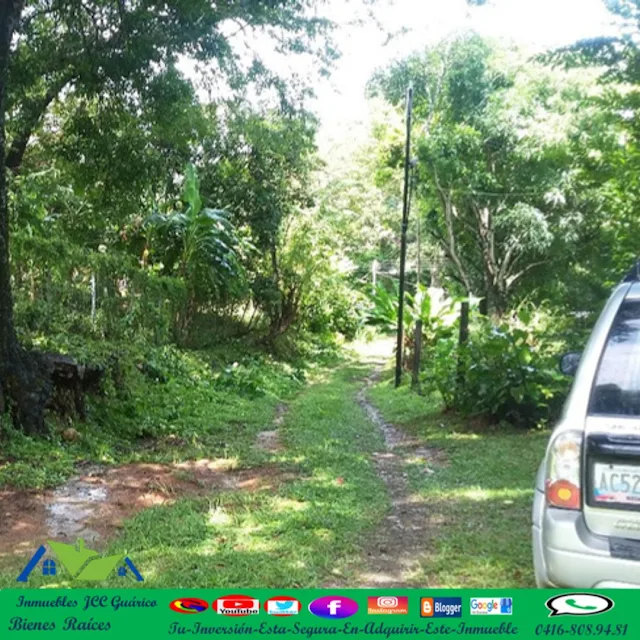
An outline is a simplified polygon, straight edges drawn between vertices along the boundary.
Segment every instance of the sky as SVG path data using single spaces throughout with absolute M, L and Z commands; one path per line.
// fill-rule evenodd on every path
M 329 80 L 321 80 L 310 69 L 308 57 L 292 55 L 286 56 L 275 53 L 273 41 L 265 35 L 253 34 L 248 38 L 244 33 L 234 37 L 237 46 L 247 54 L 247 60 L 257 53 L 269 67 L 281 74 L 295 73 L 307 78 L 313 85 L 317 97 L 308 105 L 319 116 L 321 124 L 318 140 L 321 150 L 331 148 L 338 139 L 346 135 L 366 137 L 371 119 L 370 106 L 365 97 L 366 84 L 376 69 L 384 67 L 394 60 L 421 50 L 457 32 L 473 30 L 484 36 L 509 40 L 532 52 L 569 44 L 581 39 L 613 34 L 618 31 L 614 17 L 606 8 L 603 0 L 490 0 L 482 7 L 470 7 L 465 0 L 333 0 L 327 0 L 321 12 L 339 25 L 334 37 L 341 55 Z M 213 83 L 213 95 L 224 93 L 224 88 L 215 85 L 216 69 L 204 74 L 197 72 L 193 62 L 183 58 L 181 65 L 184 72 L 200 86 L 204 101 L 208 98 L 199 80 L 208 77 Z M 237 25 L 230 25 L 231 32 L 237 31 Z
M 612 34 L 617 31 L 613 16 L 605 7 L 603 0 L 491 0 L 483 7 L 469 7 L 465 0 L 379 0 L 374 6 L 374 14 L 383 29 L 372 20 L 354 26 L 353 19 L 364 15 L 362 5 L 357 1 L 331 0 L 328 14 L 340 24 L 336 39 L 342 55 L 330 80 L 316 84 L 316 97 L 312 106 L 320 117 L 322 124 L 321 135 L 332 137 L 350 125 L 366 120 L 368 111 L 365 90 L 367 81 L 376 69 L 387 65 L 390 61 L 420 50 L 454 33 L 471 29 L 485 36 L 510 40 L 527 49 L 538 50 L 565 45 L 582 39 Z M 387 31 L 400 34 L 386 43 Z

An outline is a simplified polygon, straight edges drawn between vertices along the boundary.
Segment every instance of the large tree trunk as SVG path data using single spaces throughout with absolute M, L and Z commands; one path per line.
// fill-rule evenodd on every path
M 28 433 L 36 433 L 44 431 L 44 408 L 51 391 L 50 366 L 41 355 L 27 352 L 18 343 L 13 321 L 13 304 L 10 275 L 8 202 L 7 193 L 5 115 L 9 58 L 12 35 L 19 19 L 23 4 L 21 0 L 0 0 L 0 406 L 2 410 L 11 409 L 16 426 Z
M 41 121 L 49 106 L 57 97 L 63 89 L 70 82 L 71 76 L 68 72 L 55 81 L 47 90 L 45 94 L 21 105 L 22 115 L 22 121 L 19 125 L 18 130 L 9 148 L 5 150 L 6 155 L 5 161 L 6 167 L 15 173 L 19 171 L 29 142 L 36 128 Z

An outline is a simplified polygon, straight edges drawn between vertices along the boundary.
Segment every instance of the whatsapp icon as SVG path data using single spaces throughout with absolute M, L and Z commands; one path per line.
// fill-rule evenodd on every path
M 613 608 L 614 602 L 608 597 L 590 593 L 571 593 L 553 597 L 546 601 L 547 608 L 551 611 L 550 617 L 565 615 L 578 615 L 583 616 L 603 613 Z

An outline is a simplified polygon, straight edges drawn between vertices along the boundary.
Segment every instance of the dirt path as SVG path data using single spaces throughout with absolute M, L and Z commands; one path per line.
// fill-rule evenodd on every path
M 88 546 L 99 549 L 120 532 L 124 521 L 142 510 L 153 506 L 170 504 L 183 497 L 210 496 L 220 492 L 276 489 L 296 476 L 277 467 L 277 454 L 284 450 L 279 433 L 287 412 L 287 405 L 277 406 L 273 423 L 257 435 L 254 447 L 274 456 L 260 467 L 238 470 L 229 459 L 205 459 L 173 464 L 140 463 L 110 467 L 88 464 L 81 465 L 76 476 L 57 489 L 43 492 L 12 490 L 0 491 L 0 559 L 29 553 L 47 538 L 70 542 L 83 537 Z M 340 584 L 334 583 L 323 585 L 327 587 L 399 588 L 416 586 L 411 577 L 428 562 L 430 537 L 437 526 L 422 498 L 412 492 L 408 477 L 408 466 L 418 464 L 425 474 L 431 474 L 443 461 L 438 451 L 426 448 L 386 421 L 368 398 L 368 390 L 376 381 L 392 350 L 390 342 L 376 342 L 359 348 L 361 362 L 374 371 L 363 382 L 361 388 L 353 398 L 381 434 L 385 447 L 371 454 L 371 458 L 390 498 L 391 510 L 364 544 L 364 567 L 360 574 Z
M 109 467 L 87 463 L 78 465 L 78 474 L 56 489 L 44 491 L 12 490 L 0 490 L 0 559 L 13 555 L 25 555 L 49 538 L 70 543 L 81 537 L 92 548 L 100 548 L 122 528 L 123 522 L 145 508 L 170 504 L 181 498 L 203 496 L 230 491 L 252 491 L 275 488 L 293 477 L 270 463 L 256 468 L 237 470 L 230 459 L 202 459 L 172 464 L 140 463 Z M 279 404 L 270 430 L 259 433 L 255 446 L 272 454 L 281 450 L 278 432 L 287 410 L 286 404 Z
M 432 467 L 445 463 L 441 452 L 421 446 L 421 441 L 412 438 L 384 420 L 383 416 L 368 399 L 367 391 L 379 378 L 381 368 L 389 357 L 388 351 L 384 356 L 376 353 L 373 346 L 374 355 L 366 360 L 375 367 L 373 372 L 366 380 L 356 399 L 371 421 L 382 433 L 386 449 L 372 454 L 377 472 L 384 483 L 391 501 L 391 510 L 366 545 L 365 569 L 349 587 L 370 588 L 406 588 L 417 586 L 410 580 L 429 554 L 429 541 L 437 524 L 431 521 L 427 506 L 420 496 L 413 494 L 409 485 L 407 469 L 409 462 L 423 464 L 422 471 L 429 474 L 434 473 Z M 380 343 L 378 348 L 386 346 Z
M 268 453 L 276 453 L 282 451 L 284 447 L 281 442 L 279 430 L 284 422 L 288 409 L 287 405 L 283 403 L 279 403 L 276 408 L 276 414 L 272 424 L 272 428 L 268 430 L 259 432 L 257 436 L 255 446 L 259 449 Z

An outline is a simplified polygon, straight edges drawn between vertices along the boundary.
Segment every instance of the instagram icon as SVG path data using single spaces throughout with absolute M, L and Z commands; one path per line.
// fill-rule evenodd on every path
M 408 614 L 408 597 L 404 596 L 373 596 L 368 598 L 368 614 Z

